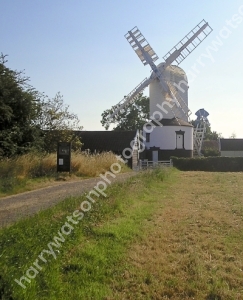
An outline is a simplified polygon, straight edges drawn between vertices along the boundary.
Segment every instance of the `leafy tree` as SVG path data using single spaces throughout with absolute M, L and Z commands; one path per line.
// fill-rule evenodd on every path
M 236 138 L 236 133 L 234 132 L 228 137 L 234 139 Z
M 205 140 L 219 140 L 217 139 L 222 137 L 222 134 L 215 131 L 212 131 L 209 123 L 207 126 L 206 124 L 206 131 L 204 137 Z M 192 120 L 191 124 L 195 127 L 196 127 L 197 122 L 195 121 L 197 120 Z
M 215 131 L 212 131 L 210 126 L 208 126 L 207 125 L 206 130 L 204 138 L 206 140 L 219 140 L 217 139 L 222 138 L 222 134 Z
M 218 147 L 218 141 L 217 143 L 218 138 L 221 138 L 221 133 L 217 133 L 216 131 L 212 131 L 209 123 L 207 124 L 206 125 L 206 131 L 204 135 L 204 139 L 201 153 L 202 151 L 203 156 L 207 157 L 212 156 L 220 156 L 220 153 Z M 196 128 L 198 122 L 197 120 L 194 120 L 191 122 L 195 129 L 195 126 Z
M 49 99 L 29 85 L 29 78 L 24 75 L 24 72 L 14 71 L 6 67 L 6 56 L 0 55 L 0 144 L 0 156 L 6 156 L 8 157 L 25 153 L 34 150 L 51 152 L 56 151 L 58 141 L 68 141 L 72 142 L 73 149 L 81 149 L 81 141 L 75 134 L 74 130 L 80 130 L 83 128 L 79 124 L 79 120 L 77 116 L 69 111 L 69 107 L 64 104 L 63 97 L 58 93 L 53 99 Z
M 82 128 L 79 124 L 79 120 L 77 115 L 69 111 L 69 106 L 64 103 L 63 96 L 58 92 L 55 97 L 52 99 L 43 98 L 40 104 L 40 108 L 37 123 L 43 132 L 44 142 L 44 150 L 48 152 L 55 152 L 57 147 L 57 143 L 63 141 L 72 142 L 72 150 L 80 150 L 82 145 L 80 140 L 74 131 L 77 130 L 82 130 Z
M 220 151 L 217 149 L 213 147 L 204 147 L 206 148 L 202 149 L 202 153 L 204 157 L 220 156 Z
M 38 93 L 28 84 L 29 78 L 25 76 L 23 72 L 14 71 L 6 67 L 6 57 L 2 53 L 0 56 L 0 129 L 1 127 L 0 136 L 0 156 L 11 156 L 24 153 L 32 149 L 41 147 L 40 129 L 34 122 L 37 117 L 39 108 Z
M 131 104 L 124 110 L 114 117 L 114 120 L 109 121 L 109 116 L 112 112 L 112 109 L 108 109 L 103 112 L 101 116 L 102 116 L 101 124 L 107 131 L 111 125 L 112 124 L 116 125 L 114 129 L 112 130 L 118 131 L 129 130 L 142 129 L 144 124 L 149 120 L 149 98 L 140 93 L 135 99 L 135 101 Z

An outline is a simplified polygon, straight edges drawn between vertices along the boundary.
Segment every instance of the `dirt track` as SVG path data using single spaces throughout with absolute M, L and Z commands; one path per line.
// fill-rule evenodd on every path
M 93 178 L 71 182 L 57 183 L 49 187 L 44 188 L 33 191 L 27 192 L 12 196 L 8 196 L 0 199 L 0 228 L 11 224 L 18 220 L 27 216 L 31 216 L 39 211 L 47 208 L 53 206 L 65 198 L 71 196 L 77 196 L 89 191 L 96 185 L 98 181 L 103 180 L 99 177 Z M 109 180 L 112 182 L 117 182 L 122 181 L 128 178 L 137 174 L 138 173 L 132 172 L 117 175 L 114 179 L 109 176 Z

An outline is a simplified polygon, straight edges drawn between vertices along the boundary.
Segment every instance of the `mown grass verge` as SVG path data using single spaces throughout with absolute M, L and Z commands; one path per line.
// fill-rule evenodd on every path
M 31 190 L 49 185 L 57 180 L 74 180 L 80 178 L 86 178 L 98 176 L 109 170 L 111 165 L 117 161 L 116 156 L 110 152 L 106 152 L 94 155 L 90 155 L 80 152 L 72 153 L 71 164 L 71 175 L 68 173 L 61 173 L 61 175 L 56 173 L 56 154 L 50 154 L 32 153 L 9 159 L 5 158 L 0 160 L 0 197 L 15 194 L 22 192 Z M 122 164 L 122 171 L 131 171 L 126 165 Z
M 84 218 L 76 225 L 72 224 L 74 228 L 70 234 L 65 237 L 65 241 L 60 243 L 60 248 L 52 247 L 55 249 L 56 259 L 51 255 L 45 255 L 47 262 L 39 261 L 39 269 L 38 274 L 29 272 L 34 278 L 29 282 L 24 281 L 25 289 L 18 285 L 14 280 L 26 275 L 28 271 L 43 250 L 47 249 L 47 244 L 52 241 L 67 220 L 67 216 L 72 215 L 73 211 L 78 210 L 82 201 L 87 200 L 85 196 L 67 199 L 51 209 L 44 211 L 33 217 L 19 222 L 10 227 L 0 231 L 0 296 L 0 300 L 45 299 L 107 299 L 112 293 L 110 285 L 113 278 L 117 276 L 121 270 L 120 264 L 125 257 L 127 247 L 133 241 L 141 239 L 144 233 L 145 220 L 151 217 L 160 204 L 160 196 L 167 187 L 165 180 L 172 180 L 171 170 L 156 170 L 152 172 L 147 172 L 132 178 L 124 183 L 114 184 L 106 190 L 107 197 L 100 198 L 92 205 L 92 209 L 84 214 Z
M 123 271 L 113 281 L 113 293 L 110 299 L 120 300 L 124 299 L 129 300 L 171 299 L 176 300 L 243 300 L 243 294 L 243 191 L 243 173 L 189 172 L 176 172 L 177 179 L 163 193 L 160 198 L 163 208 L 158 208 L 151 219 L 146 221 L 146 238 L 131 245 L 123 265 Z

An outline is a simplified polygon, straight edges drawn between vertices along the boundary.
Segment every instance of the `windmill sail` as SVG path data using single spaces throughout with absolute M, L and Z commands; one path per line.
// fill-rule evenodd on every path
M 176 115 L 181 118 L 183 119 L 183 117 L 187 119 L 189 119 L 191 114 L 192 114 L 189 108 L 184 100 L 180 95 L 178 91 L 174 85 L 169 81 L 166 81 L 167 84 L 169 88 L 170 92 L 170 93 L 174 98 L 175 96 L 176 102 L 177 100 L 177 105 L 174 106 L 173 110 L 175 114 Z
M 173 64 L 178 65 L 194 50 L 195 50 L 198 45 L 212 32 L 212 29 L 205 20 L 202 20 L 199 24 L 188 33 L 179 43 L 175 46 L 163 57 L 167 65 Z
M 125 36 L 125 37 L 128 41 L 144 65 L 150 64 L 152 61 L 152 63 L 158 59 L 158 56 L 144 37 L 140 31 L 137 27 L 134 27 L 132 30 L 128 31 L 128 32 Z
M 109 119 L 113 119 L 115 115 L 116 115 L 120 112 L 123 112 L 124 109 L 130 105 L 134 101 L 136 96 L 144 90 L 150 83 L 152 79 L 145 78 L 140 84 L 136 87 L 126 96 L 116 105 L 113 108 L 112 106 L 113 111 L 111 115 L 110 114 Z
M 184 120 L 188 120 L 191 114 L 191 113 L 187 105 L 187 98 L 183 97 L 174 85 L 170 78 L 166 78 L 166 68 L 173 63 L 178 65 L 202 42 L 212 31 L 212 29 L 204 19 L 194 28 L 174 47 L 164 56 L 165 62 L 162 67 L 156 66 L 154 62 L 158 59 L 158 56 L 137 27 L 135 27 L 128 32 L 125 37 L 144 65 L 149 65 L 153 71 L 149 79 L 147 77 L 116 105 L 112 107 L 112 112 L 108 118 L 110 122 L 119 112 L 123 112 L 132 102 L 137 95 L 141 92 L 153 81 L 158 80 L 159 84 L 158 89 L 158 93 L 162 92 L 163 94 L 167 94 L 170 99 L 172 115 L 177 119 L 181 118 Z
M 155 52 L 137 27 L 134 27 L 132 30 L 128 31 L 128 32 L 125 36 L 128 41 L 141 61 L 145 65 L 149 64 L 151 68 L 154 72 L 154 78 L 159 78 L 163 87 L 163 88 L 167 93 L 168 91 L 167 86 L 163 81 L 163 75 L 161 72 L 154 63 L 158 58 L 157 54 Z

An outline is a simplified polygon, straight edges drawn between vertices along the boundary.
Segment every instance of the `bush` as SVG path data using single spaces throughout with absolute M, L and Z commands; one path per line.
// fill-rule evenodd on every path
M 189 158 L 184 158 L 172 157 L 173 162 L 173 166 L 180 170 L 185 171 L 200 171 L 221 172 L 243 172 L 243 157 L 211 157 Z
M 216 149 L 212 148 L 206 148 L 202 150 L 202 153 L 204 156 L 205 157 L 220 156 L 220 151 Z

